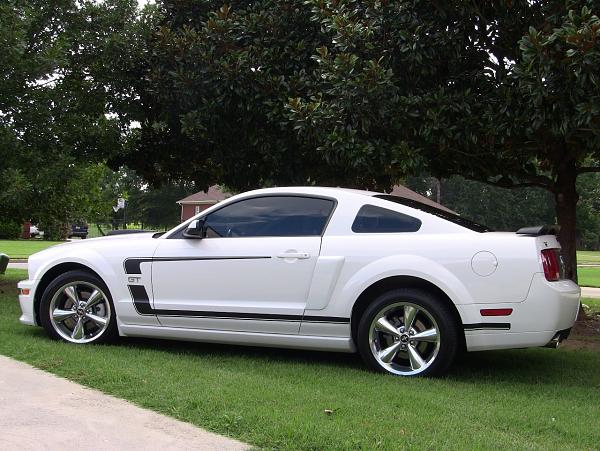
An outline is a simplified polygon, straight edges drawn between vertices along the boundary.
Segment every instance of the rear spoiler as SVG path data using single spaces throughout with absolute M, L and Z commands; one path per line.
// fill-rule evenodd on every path
M 552 235 L 557 235 L 559 230 L 559 225 L 544 225 L 542 226 L 525 227 L 516 231 L 516 234 L 523 235 L 533 236 Z

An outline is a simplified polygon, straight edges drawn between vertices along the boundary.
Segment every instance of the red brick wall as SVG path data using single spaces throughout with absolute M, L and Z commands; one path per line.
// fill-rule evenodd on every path
M 213 205 L 209 204 L 193 205 L 188 205 L 182 204 L 181 207 L 181 221 L 183 222 L 197 214 L 196 211 L 196 207 L 198 207 L 198 212 L 200 212 Z

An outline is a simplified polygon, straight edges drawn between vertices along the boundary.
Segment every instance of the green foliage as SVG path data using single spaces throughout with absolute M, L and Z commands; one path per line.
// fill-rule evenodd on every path
M 548 192 L 539 188 L 520 188 L 511 190 L 475 181 L 465 179 L 459 176 L 454 176 L 441 181 L 440 191 L 442 204 L 467 218 L 486 225 L 494 230 L 501 231 L 515 231 L 522 227 L 555 223 L 555 208 L 553 196 Z M 425 177 L 407 179 L 406 186 L 422 194 L 435 200 L 434 179 Z
M 0 217 L 18 221 L 33 219 L 49 232 L 48 236 L 61 237 L 71 220 L 95 214 L 100 207 L 97 178 L 103 170 L 100 163 L 121 148 L 127 122 L 112 114 L 119 102 L 105 84 L 109 65 L 105 66 L 109 52 L 116 58 L 112 43 L 128 19 L 135 17 L 136 1 L 114 0 L 101 3 L 86 1 L 62 0 L 55 2 L 29 0 L 3 2 L 0 6 L 0 133 Z
M 600 20 L 597 15 L 600 11 L 600 5 L 588 0 L 572 1 L 566 2 L 566 9 L 549 12 L 543 27 L 539 29 L 532 27 L 520 42 L 522 57 L 514 72 L 519 94 L 523 96 L 524 113 L 528 114 L 526 132 L 528 137 L 537 140 L 536 150 L 539 157 L 549 160 L 551 167 L 557 165 L 551 160 L 558 157 L 567 158 L 582 166 L 588 158 L 600 159 L 600 76 L 598 72 L 600 65 Z
M 19 223 L 12 221 L 0 220 L 0 239 L 16 239 L 20 237 L 22 231 L 22 227 Z
M 582 174 L 578 179 L 577 188 L 580 198 L 578 206 L 577 215 L 578 230 L 580 231 L 578 249 L 595 250 L 600 250 L 600 174 L 594 173 L 588 174 Z
M 472 220 L 485 224 L 495 230 L 506 231 L 514 231 L 521 227 L 555 223 L 555 200 L 550 192 L 537 187 L 506 189 L 489 184 L 465 179 L 459 176 L 454 176 L 441 181 L 441 202 L 447 207 Z M 577 211 L 578 234 L 577 239 L 577 248 L 591 250 L 600 249 L 600 174 L 590 173 L 581 175 L 578 179 L 577 188 L 580 198 Z M 437 179 L 429 177 L 408 177 L 404 183 L 408 187 L 436 201 Z
M 170 183 L 157 188 L 145 187 L 131 191 L 129 195 L 127 209 L 128 209 L 127 218 L 143 224 L 144 228 L 149 228 L 163 229 L 174 226 L 180 222 L 181 207 L 176 202 L 194 192 L 193 186 L 189 184 L 179 183 L 180 184 Z
M 444 176 L 458 172 L 474 178 L 490 178 L 501 184 L 532 183 L 557 191 L 556 161 L 544 153 L 559 136 L 597 136 L 595 68 L 594 17 L 586 8 L 579 17 L 570 10 L 588 2 L 573 3 L 520 1 L 431 3 L 426 1 L 364 2 L 359 0 L 295 2 L 264 0 L 257 2 L 163 2 L 146 14 L 147 21 L 137 28 L 146 41 L 133 46 L 138 58 L 134 65 L 147 74 L 135 87 L 140 97 L 141 131 L 125 160 L 149 180 L 190 179 L 205 187 L 217 181 L 238 189 L 261 185 L 288 183 L 341 184 L 360 187 L 387 188 L 404 175 L 428 168 L 431 173 Z M 575 141 L 561 155 L 577 154 L 574 161 L 583 162 L 598 146 L 590 139 L 583 148 Z M 564 50 L 548 44 L 562 39 L 569 48 L 568 62 L 558 56 Z M 573 97 L 555 103 L 556 95 L 570 92 L 570 83 L 578 84 Z M 588 36 L 578 46 L 584 49 L 573 53 L 574 34 Z M 543 79 L 550 83 L 548 91 L 538 89 Z M 545 107 L 564 108 L 559 114 L 552 114 Z M 546 129 L 553 131 L 542 140 L 537 135 Z M 571 71 L 574 77 L 553 75 Z M 534 37 L 541 45 L 527 44 Z
M 588 0 L 557 0 L 447 1 L 282 0 L 234 1 L 163 0 L 138 11 L 135 0 L 41 2 L 32 0 L 0 4 L 0 157 L 0 214 L 21 220 L 22 209 L 52 184 L 55 195 L 68 196 L 73 188 L 62 186 L 75 163 L 74 173 L 87 180 L 83 166 L 107 160 L 114 170 L 126 164 L 153 185 L 188 180 L 200 189 L 219 182 L 236 190 L 275 184 L 320 184 L 386 189 L 403 177 L 424 171 L 444 179 L 454 174 L 507 186 L 537 186 L 552 192 L 568 262 L 575 263 L 577 177 L 584 172 L 600 170 L 599 2 Z M 73 214 L 62 204 L 44 220 L 48 223 L 67 224 Z M 586 228 L 584 241 L 594 243 L 595 226 Z
M 301 2 L 267 0 L 231 2 L 164 1 L 150 9 L 138 29 L 145 41 L 137 41 L 128 59 L 145 77 L 133 85 L 139 98 L 140 129 L 127 155 L 114 163 L 126 162 L 149 180 L 188 179 L 203 187 L 219 182 L 236 189 L 275 184 L 326 184 L 385 189 L 404 176 L 426 171 L 440 178 L 457 174 L 507 187 L 536 185 L 554 194 L 557 220 L 562 227 L 560 238 L 574 276 L 577 178 L 580 173 L 599 170 L 600 104 L 598 81 L 600 54 L 598 3 L 591 0 L 434 2 L 419 0 L 389 2 L 354 0 L 309 0 Z

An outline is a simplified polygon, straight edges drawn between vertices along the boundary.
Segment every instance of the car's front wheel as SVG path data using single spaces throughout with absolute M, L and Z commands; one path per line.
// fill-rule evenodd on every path
M 379 296 L 365 311 L 360 321 L 357 336 L 357 347 L 364 361 L 373 369 L 403 376 L 427 376 L 443 374 L 454 360 L 459 344 L 458 328 L 454 316 L 448 306 L 429 293 L 421 290 L 408 288 L 392 290 Z
M 77 270 L 67 272 L 59 276 L 50 283 L 43 294 L 40 305 L 40 318 L 42 326 L 51 337 L 78 344 L 107 342 L 116 337 L 117 333 L 116 317 L 110 293 L 104 282 L 92 273 Z

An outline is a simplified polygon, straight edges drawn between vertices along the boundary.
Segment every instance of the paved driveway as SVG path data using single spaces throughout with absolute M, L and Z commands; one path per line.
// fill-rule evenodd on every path
M 82 386 L 5 357 L 0 355 L 0 450 L 61 450 L 68 449 L 121 450 L 239 450 L 249 449 L 243 443 L 208 432 L 191 425 L 136 406 L 130 403 Z

